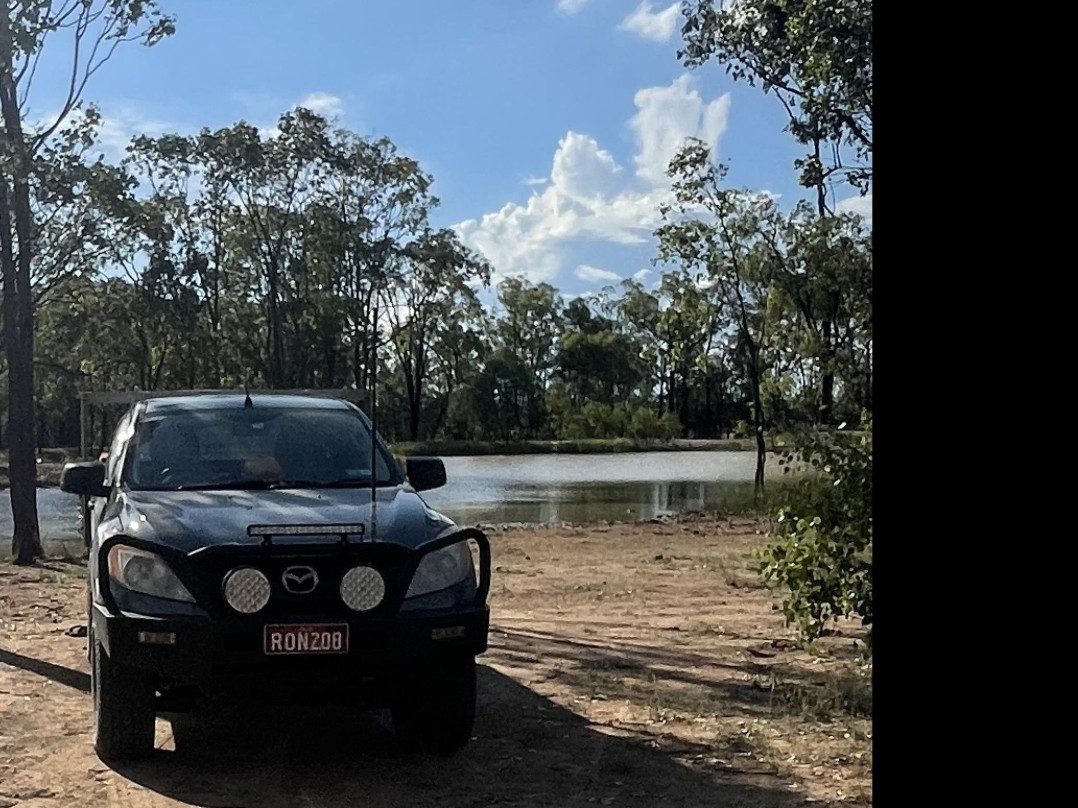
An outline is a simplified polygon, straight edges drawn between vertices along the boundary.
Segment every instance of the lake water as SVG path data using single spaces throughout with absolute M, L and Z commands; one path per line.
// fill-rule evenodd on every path
M 428 503 L 460 524 L 591 522 L 603 520 L 642 520 L 679 511 L 721 508 L 727 499 L 743 495 L 753 478 L 755 454 L 751 452 L 697 451 L 583 455 L 537 455 L 444 457 L 448 481 L 444 488 L 423 494 Z M 38 489 L 40 528 L 52 552 L 65 548 L 78 552 L 81 545 L 77 498 L 54 489 Z M 12 527 L 9 496 L 0 491 L 0 553 L 8 552 Z M 770 461 L 769 470 L 774 471 L 777 463 Z

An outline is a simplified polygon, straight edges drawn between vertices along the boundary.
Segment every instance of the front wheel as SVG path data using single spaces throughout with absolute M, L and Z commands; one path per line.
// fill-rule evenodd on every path
M 148 756 L 154 749 L 156 707 L 155 701 L 156 693 L 153 678 L 144 673 L 124 665 L 111 658 L 96 640 L 91 639 L 92 675 L 91 683 L 94 709 L 94 749 L 103 760 L 130 760 Z
M 469 741 L 474 723 L 476 703 L 476 665 L 473 656 L 415 663 L 421 667 L 400 677 L 395 687 L 391 708 L 395 732 L 402 747 L 408 752 L 424 752 L 445 755 L 458 751 Z

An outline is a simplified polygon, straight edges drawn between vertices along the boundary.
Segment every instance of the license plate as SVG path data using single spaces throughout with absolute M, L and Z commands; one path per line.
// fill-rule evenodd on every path
M 348 652 L 349 628 L 348 624 L 279 624 L 264 626 L 264 652 L 269 655 L 290 654 L 342 654 Z

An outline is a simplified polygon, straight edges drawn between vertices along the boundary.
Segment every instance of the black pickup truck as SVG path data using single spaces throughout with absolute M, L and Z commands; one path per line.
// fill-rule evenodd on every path
M 210 394 L 154 398 L 135 403 L 120 420 L 105 462 L 74 463 L 65 467 L 60 488 L 83 497 L 88 521 L 88 609 L 96 751 L 104 760 L 144 757 L 154 749 L 155 717 L 176 693 L 211 692 L 216 686 L 281 680 L 316 689 L 347 681 L 350 689 L 366 690 L 390 707 L 397 736 L 404 749 L 448 755 L 470 739 L 476 703 L 475 657 L 486 649 L 489 619 L 490 548 L 482 531 L 460 527 L 427 506 L 418 492 L 445 485 L 445 467 L 438 458 L 410 458 L 399 465 L 359 407 L 343 400 L 310 396 L 259 394 Z

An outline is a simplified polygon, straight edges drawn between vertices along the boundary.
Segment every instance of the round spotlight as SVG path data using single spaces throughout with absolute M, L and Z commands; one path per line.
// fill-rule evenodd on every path
M 224 583 L 224 596 L 229 605 L 240 614 L 254 614 L 266 606 L 270 599 L 271 587 L 269 580 L 261 571 L 251 567 L 243 567 L 232 570 L 226 577 Z
M 386 592 L 385 581 L 379 572 L 370 566 L 356 566 L 347 571 L 342 578 L 340 586 L 341 598 L 348 607 L 357 612 L 369 611 L 379 605 L 384 598 Z

